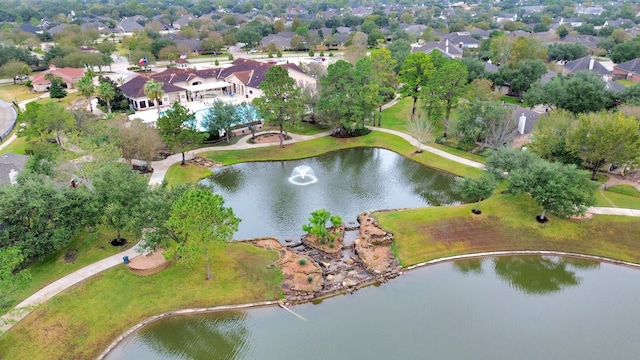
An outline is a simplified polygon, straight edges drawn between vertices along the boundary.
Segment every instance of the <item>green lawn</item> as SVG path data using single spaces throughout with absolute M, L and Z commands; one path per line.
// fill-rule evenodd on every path
M 283 279 L 279 267 L 270 265 L 279 257 L 277 252 L 264 250 L 247 243 L 230 243 L 223 249 L 210 250 L 213 277 L 210 281 L 204 281 L 205 269 L 204 261 L 198 259 L 191 269 L 179 264 L 174 265 L 155 275 L 144 277 L 133 274 L 122 265 L 101 273 L 93 278 L 58 295 L 45 303 L 6 333 L 0 336 L 0 347 L 4 359 L 93 359 L 124 331 L 148 317 L 172 310 L 195 307 L 208 307 L 279 299 L 282 295 L 280 284 Z
M 28 147 L 28 143 L 24 137 L 17 137 L 17 138 L 13 140 L 13 141 L 0 151 L 0 154 L 11 153 L 23 155 L 25 155 L 25 151 Z
M 72 238 L 70 244 L 64 249 L 57 252 L 42 260 L 35 263 L 28 268 L 33 278 L 27 287 L 13 293 L 9 300 L 15 305 L 50 283 L 75 271 L 85 266 L 120 252 L 138 242 L 140 240 L 135 238 L 130 233 L 123 233 L 122 237 L 128 240 L 128 244 L 124 247 L 115 247 L 110 245 L 110 241 L 116 237 L 115 231 L 104 227 L 99 227 L 91 231 L 84 231 L 77 234 Z M 76 259 L 72 262 L 65 262 L 65 255 L 72 249 L 77 251 Z
M 596 195 L 596 202 L 595 206 L 604 207 L 616 207 L 621 208 L 640 209 L 640 198 L 632 196 L 616 193 L 615 192 L 598 190 L 595 195 Z
M 540 225 L 534 218 L 541 213 L 541 208 L 535 205 L 528 196 L 496 195 L 481 204 L 482 215 L 472 215 L 471 210 L 474 204 L 451 207 L 435 207 L 402 211 L 382 212 L 374 214 L 382 227 L 394 234 L 394 249 L 402 265 L 406 266 L 437 258 L 488 251 L 533 250 L 551 250 L 594 255 L 640 263 L 640 244 L 637 240 L 637 235 L 640 231 L 640 218 L 617 216 L 594 216 L 591 220 L 573 221 L 550 216 L 550 221 Z
M 0 99 L 1 99 L 7 102 L 11 102 L 15 100 L 18 102 L 38 97 L 41 94 L 33 93 L 26 85 L 18 84 L 7 84 L 5 85 L 0 85 Z
M 199 180 L 203 178 L 207 177 L 213 174 L 212 171 L 204 167 L 189 163 L 184 166 L 183 167 L 180 163 L 176 163 L 169 168 L 165 176 L 165 180 L 170 184 L 189 183 L 195 184 Z
M 615 81 L 624 86 L 627 87 L 631 86 L 635 84 L 633 81 L 625 79 L 616 79 Z

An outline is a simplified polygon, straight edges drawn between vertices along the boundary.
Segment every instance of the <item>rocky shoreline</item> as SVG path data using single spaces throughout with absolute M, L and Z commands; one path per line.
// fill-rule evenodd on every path
M 339 228 L 343 236 L 334 243 L 334 247 L 330 249 L 303 236 L 299 242 L 283 245 L 276 239 L 253 239 L 255 246 L 280 251 L 280 258 L 272 265 L 282 267 L 284 278 L 282 284 L 286 304 L 294 304 L 318 300 L 337 295 L 351 293 L 363 287 L 375 284 L 383 283 L 401 274 L 402 268 L 391 250 L 394 235 L 379 227 L 374 217 L 367 213 L 358 215 L 358 226 L 344 227 Z M 353 231 L 357 232 L 355 241 L 344 244 L 345 235 Z

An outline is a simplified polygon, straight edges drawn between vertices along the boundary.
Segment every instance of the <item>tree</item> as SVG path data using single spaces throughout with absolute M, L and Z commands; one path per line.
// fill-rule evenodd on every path
M 455 60 L 446 60 L 442 66 L 437 67 L 432 76 L 427 80 L 425 88 L 429 92 L 423 92 L 423 96 L 434 97 L 443 102 L 445 111 L 443 119 L 443 137 L 446 138 L 449 125 L 449 121 L 451 110 L 457 103 L 459 96 L 466 90 L 465 86 L 467 82 L 468 76 L 467 70 L 465 66 L 462 62 Z
M 507 147 L 501 147 L 492 152 L 488 158 L 485 164 L 486 169 L 493 175 L 498 178 L 509 175 L 512 172 L 517 169 L 526 169 L 528 165 L 540 158 L 536 155 L 528 151 L 523 151 Z
M 524 100 L 530 107 L 539 104 L 543 104 L 567 110 L 575 114 L 599 111 L 613 104 L 611 92 L 604 86 L 606 85 L 600 76 L 596 74 L 588 72 L 579 72 L 565 76 L 560 74 L 555 77 L 545 85 L 537 84 L 533 85 L 530 90 L 524 96 Z
M 165 93 L 162 88 L 164 84 L 163 82 L 157 82 L 153 79 L 144 84 L 144 92 L 147 97 L 152 100 L 155 105 L 157 109 L 158 119 L 160 116 L 160 101 Z
M 67 96 L 67 92 L 63 86 L 62 80 L 59 76 L 55 76 L 51 73 L 47 73 L 44 78 L 50 81 L 49 92 L 50 98 L 55 99 L 59 99 L 63 98 Z
M 78 231 L 86 226 L 95 224 L 97 220 L 98 209 L 88 190 L 84 187 L 71 188 L 67 186 L 60 187 L 48 177 L 24 171 L 18 177 L 18 185 L 4 186 L 0 187 L 0 214 L 5 229 L 0 233 L 0 248 L 13 247 L 19 249 L 26 260 L 41 259 L 68 245 L 72 236 Z
M 504 146 L 512 141 L 515 135 L 516 124 L 512 117 L 512 111 L 510 107 L 503 107 L 499 102 L 491 101 L 474 100 L 463 107 L 460 112 L 455 128 L 455 135 L 458 139 L 458 146 L 462 148 L 470 149 L 474 147 L 477 142 L 482 142 L 484 146 L 496 149 Z
M 411 46 L 408 40 L 400 39 L 394 39 L 391 43 L 387 45 L 387 49 L 391 52 L 391 56 L 395 59 L 396 63 L 394 70 L 398 75 L 404 62 L 406 58 L 411 52 Z
M 610 55 L 611 60 L 615 63 L 618 64 L 640 57 L 640 42 L 636 39 L 632 39 L 616 45 L 612 49 Z
M 597 171 L 606 163 L 623 164 L 629 164 L 638 158 L 640 154 L 640 145 L 639 122 L 633 118 L 625 116 L 621 113 L 601 112 L 580 115 L 577 126 L 570 132 L 567 139 L 568 147 L 579 157 L 592 166 L 591 180 L 596 180 Z
M 227 103 L 220 100 L 215 100 L 212 107 L 209 110 L 205 112 L 202 123 L 202 126 L 206 128 L 212 134 L 219 134 L 222 130 L 228 144 L 229 141 L 232 126 L 240 123 L 239 118 L 236 113 L 236 106 L 230 103 Z
M 419 117 L 407 120 L 407 128 L 411 135 L 416 138 L 417 146 L 416 153 L 423 153 L 422 146 L 423 143 L 428 143 L 432 139 L 435 126 L 430 119 Z
M 78 81 L 77 85 L 78 91 L 86 98 L 89 105 L 90 111 L 93 112 L 93 107 L 91 102 L 91 98 L 95 92 L 95 87 L 92 77 L 85 75 Z
M 568 164 L 572 163 L 578 165 L 582 164 L 582 160 L 576 156 L 575 151 L 569 149 L 567 142 L 568 137 L 576 121 L 575 115 L 563 109 L 556 109 L 541 116 L 533 129 L 531 137 L 532 141 L 528 146 L 531 150 L 542 158 L 549 161 L 556 161 Z
M 495 178 L 491 174 L 486 173 L 477 178 L 465 178 L 458 181 L 458 191 L 466 201 L 478 201 L 471 212 L 476 214 L 480 214 L 479 205 L 481 201 L 491 196 L 497 184 Z
M 560 25 L 556 30 L 556 32 L 558 35 L 560 39 L 564 39 L 569 33 L 569 30 L 566 25 Z
M 396 60 L 392 57 L 392 53 L 387 49 L 384 48 L 380 49 L 375 49 L 370 52 L 371 64 L 373 70 L 371 75 L 375 76 L 375 81 L 378 85 L 380 90 L 380 95 L 385 99 L 392 99 L 395 95 L 395 90 L 397 83 L 397 76 L 395 72 Z
M 138 223 L 135 220 L 141 210 L 141 199 L 145 198 L 148 190 L 148 186 L 146 178 L 140 176 L 125 165 L 118 163 L 112 163 L 98 169 L 93 175 L 92 184 L 96 198 L 102 210 L 107 224 L 116 230 L 116 241 L 121 242 L 121 233 L 124 229 L 140 232 L 142 230 L 133 226 Z
M 579 43 L 560 43 L 556 44 L 550 44 L 548 48 L 548 53 L 547 53 L 549 61 L 559 61 L 566 62 L 578 59 L 583 57 L 588 54 L 587 48 L 583 45 Z
M 542 213 L 536 218 L 541 222 L 547 221 L 546 216 L 547 211 L 564 218 L 576 215 L 584 215 L 587 208 L 595 203 L 594 192 L 597 186 L 590 181 L 586 171 L 578 170 L 575 165 L 567 165 L 559 163 L 551 163 L 538 158 L 527 166 L 513 170 L 509 175 L 508 191 L 515 194 L 528 193 L 536 203 L 543 208 Z
M 29 66 L 25 63 L 21 61 L 11 60 L 6 63 L 0 67 L 0 75 L 13 78 L 14 85 L 16 83 L 16 79 L 20 80 L 22 84 L 25 75 L 29 74 L 30 70 Z
M 14 247 L 9 247 L 5 248 L 0 248 L 0 309 L 5 309 L 10 306 L 7 297 L 13 293 L 13 292 L 26 286 L 31 279 L 31 275 L 29 270 L 20 270 L 25 260 L 20 250 Z
M 199 131 L 197 127 L 197 121 L 194 114 L 189 111 L 190 110 L 176 101 L 172 107 L 166 110 L 165 114 L 159 117 L 157 122 L 160 135 L 168 147 L 173 151 L 182 153 L 182 161 L 181 165 L 185 166 L 185 152 L 192 146 L 201 144 L 209 135 L 208 133 Z
M 99 76 L 98 81 L 99 81 L 98 90 L 98 104 L 101 106 L 105 106 L 108 108 L 110 104 L 112 111 L 127 111 L 130 107 L 128 99 L 124 95 L 118 85 L 120 83 L 120 79 L 122 79 L 122 83 L 125 82 L 123 78 L 118 79 L 118 83 L 108 77 L 103 76 Z M 106 98 L 103 98 L 100 92 L 100 88 L 103 83 L 109 84 L 115 93 L 109 104 L 106 103 Z
M 69 112 L 60 104 L 53 102 L 42 104 L 31 102 L 26 105 L 26 109 L 18 117 L 18 121 L 22 123 L 27 123 L 26 127 L 20 134 L 26 137 L 27 140 L 34 138 L 46 139 L 51 137 L 55 138 L 57 144 L 62 147 L 62 134 L 72 131 L 74 128 L 74 116 Z
M 280 147 L 284 147 L 284 121 L 294 121 L 300 117 L 303 111 L 302 104 L 302 95 L 300 89 L 297 87 L 294 79 L 290 77 L 286 69 L 279 66 L 271 66 L 265 76 L 265 80 L 259 85 L 264 95 L 260 98 L 254 99 L 254 104 L 257 108 L 267 124 L 279 126 L 280 138 Z
M 408 55 L 403 64 L 399 74 L 399 81 L 402 85 L 399 91 L 403 96 L 409 96 L 413 99 L 411 119 L 415 118 L 418 99 L 420 98 L 422 89 L 426 86 L 427 82 L 434 72 L 435 68 L 428 55 L 422 52 L 416 52 Z
M 113 113 L 112 112 L 111 101 L 115 99 L 116 95 L 116 91 L 112 85 L 110 83 L 106 82 L 101 82 L 97 89 L 99 97 L 105 101 L 108 111 L 109 114 Z
M 232 239 L 233 235 L 237 230 L 241 220 L 234 215 L 233 210 L 229 207 L 224 207 L 224 200 L 220 195 L 214 194 L 209 189 L 196 188 L 185 191 L 173 204 L 170 217 L 167 221 L 167 226 L 180 240 L 169 250 L 169 255 L 180 255 L 182 260 L 189 262 L 194 260 L 197 255 L 204 254 L 206 261 L 206 281 L 211 278 L 209 250 L 212 244 L 224 244 Z

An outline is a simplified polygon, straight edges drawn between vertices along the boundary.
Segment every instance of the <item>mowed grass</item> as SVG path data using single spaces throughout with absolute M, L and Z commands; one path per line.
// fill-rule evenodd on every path
M 535 216 L 540 214 L 541 210 L 527 195 L 516 196 L 510 195 L 496 195 L 481 203 L 482 215 L 475 215 L 470 212 L 476 204 L 470 204 L 452 207 L 438 207 L 388 212 L 380 212 L 375 214 L 381 226 L 394 234 L 394 250 L 402 265 L 407 266 L 434 259 L 451 256 L 493 251 L 548 250 L 595 255 L 632 262 L 640 262 L 640 244 L 637 240 L 637 235 L 640 231 L 640 218 L 617 216 L 595 216 L 590 219 L 575 221 L 549 216 L 550 221 L 542 225 L 535 220 Z
M 635 209 L 640 209 L 640 198 L 632 196 L 617 193 L 609 191 L 604 191 L 600 189 L 595 193 L 596 202 L 595 206 L 602 207 L 613 207 Z
M 165 176 L 165 180 L 170 184 L 189 183 L 195 184 L 201 179 L 209 176 L 213 174 L 212 171 L 204 167 L 189 163 L 188 163 L 183 166 L 179 163 L 175 163 L 167 171 Z
M 15 101 L 20 102 L 26 100 L 36 98 L 41 94 L 33 93 L 30 88 L 25 85 L 19 84 L 12 84 L 0 85 L 0 99 L 10 103 L 15 100 Z
M 5 147 L 4 148 L 0 150 L 0 154 L 12 153 L 22 155 L 26 155 L 25 150 L 30 146 L 24 137 L 18 137 L 15 139 Z
M 369 134 L 361 137 L 341 139 L 327 136 L 316 139 L 287 145 L 283 149 L 277 145 L 243 150 L 225 150 L 204 152 L 200 155 L 215 161 L 228 165 L 242 162 L 257 161 L 292 160 L 307 158 L 343 149 L 362 147 L 375 147 L 388 149 L 419 163 L 463 177 L 476 177 L 481 174 L 482 170 L 465 166 L 458 163 L 427 152 L 416 154 L 414 145 L 397 136 L 374 131 Z
M 100 226 L 90 231 L 88 230 L 76 234 L 71 240 L 68 246 L 49 256 L 42 260 L 36 262 L 28 268 L 32 276 L 28 286 L 13 293 L 9 299 L 14 306 L 34 293 L 52 282 L 88 265 L 110 256 L 118 253 L 132 246 L 140 240 L 129 233 L 123 232 L 122 237 L 128 240 L 128 244 L 123 247 L 115 247 L 110 244 L 111 240 L 116 238 L 116 231 L 103 226 Z M 76 259 L 72 262 L 65 261 L 65 255 L 72 250 L 76 250 Z
M 278 252 L 260 249 L 248 243 L 231 243 L 220 249 L 211 251 L 212 279 L 205 282 L 205 261 L 199 260 L 190 268 L 175 264 L 155 275 L 144 277 L 133 274 L 122 265 L 106 271 L 81 284 L 70 289 L 49 300 L 9 331 L 0 337 L 0 347 L 3 359 L 86 359 L 95 358 L 116 338 L 132 326 L 148 317 L 167 311 L 196 307 L 208 307 L 279 299 L 282 295 L 280 284 L 282 276 L 279 268 L 270 266 L 278 257 Z
M 382 111 L 381 127 L 399 131 L 404 133 L 411 134 L 407 125 L 407 120 L 410 119 L 412 110 L 413 102 L 412 98 L 406 97 L 393 106 Z M 439 144 L 433 142 L 424 145 L 426 145 L 466 159 L 482 163 L 486 163 L 486 157 L 479 155 L 470 153 L 466 151 L 458 149 L 452 146 Z M 442 137 L 442 127 L 438 126 L 434 131 L 434 137 Z M 458 112 L 454 109 L 451 114 L 452 122 L 456 117 Z

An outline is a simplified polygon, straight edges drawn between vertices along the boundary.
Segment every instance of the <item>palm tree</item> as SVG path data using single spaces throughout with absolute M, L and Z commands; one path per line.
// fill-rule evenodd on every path
M 89 107 L 91 112 L 93 112 L 93 106 L 92 108 L 91 98 L 95 92 L 95 86 L 93 83 L 93 79 L 86 73 L 77 83 L 78 90 L 81 94 L 81 95 L 85 97 L 89 103 Z
M 158 117 L 160 117 L 160 110 L 159 101 L 165 94 L 161 87 L 165 84 L 162 82 L 157 82 L 152 79 L 145 84 L 144 88 L 144 92 L 146 96 L 154 101 L 156 108 L 157 106 Z
M 116 95 L 114 87 L 109 83 L 107 82 L 101 82 L 97 90 L 98 90 L 99 97 L 106 102 L 108 111 L 109 115 L 110 114 L 112 113 L 110 101 L 114 99 Z

